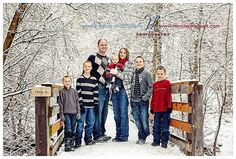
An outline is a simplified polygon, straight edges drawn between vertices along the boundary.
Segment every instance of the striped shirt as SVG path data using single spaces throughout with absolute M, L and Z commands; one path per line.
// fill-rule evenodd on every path
M 97 53 L 96 55 L 90 55 L 88 59 L 92 64 L 92 68 L 91 75 L 94 75 L 92 76 L 96 77 L 97 81 L 98 81 L 104 85 L 106 84 L 106 80 L 105 76 L 106 72 L 105 71 L 108 64 L 111 63 L 110 57 L 109 59 L 107 56 L 103 56 Z
M 85 108 L 93 108 L 98 106 L 98 84 L 97 79 L 93 76 L 88 77 L 88 78 L 83 75 L 81 75 L 77 80 L 76 85 L 76 89 L 78 92 L 80 99 L 79 97 L 79 101 L 80 105 L 84 107 Z

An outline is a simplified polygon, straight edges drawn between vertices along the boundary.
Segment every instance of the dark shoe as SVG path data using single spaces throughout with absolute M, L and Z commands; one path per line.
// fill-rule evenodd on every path
M 104 140 L 104 136 L 100 136 L 100 137 L 95 139 L 96 142 L 99 143 L 103 142 Z
M 167 143 L 162 143 L 161 146 L 163 148 L 167 148 Z
M 154 143 L 154 141 L 151 145 L 155 147 L 158 146 L 160 146 L 160 143 Z
M 112 142 L 127 142 L 129 140 L 126 140 L 118 138 L 114 138 L 113 137 Z
M 140 144 L 141 145 L 145 144 L 146 140 L 142 139 L 138 139 L 136 142 L 136 144 Z
M 102 141 L 109 141 L 111 138 L 111 136 L 104 135 L 104 140 Z
M 76 143 L 74 147 L 76 149 L 81 147 L 81 144 Z
M 111 138 L 111 136 L 103 135 L 105 136 L 102 136 L 97 139 L 96 138 L 96 142 L 101 143 L 109 141 Z
M 94 140 L 90 140 L 90 141 L 84 143 L 87 145 L 94 145 L 96 142 Z
M 66 138 L 65 141 L 65 151 L 67 152 L 71 151 L 71 139 L 70 138 Z

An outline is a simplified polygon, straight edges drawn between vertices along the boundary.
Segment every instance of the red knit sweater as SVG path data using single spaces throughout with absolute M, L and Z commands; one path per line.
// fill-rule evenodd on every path
M 108 78 L 111 73 L 110 72 L 111 69 L 115 69 L 117 66 L 117 69 L 122 71 L 123 69 L 123 64 L 119 63 L 116 64 L 112 63 L 108 65 L 106 71 L 106 78 Z
M 165 80 L 155 82 L 153 85 L 153 93 L 151 101 L 151 110 L 153 110 L 153 112 L 163 112 L 167 111 L 167 108 L 171 108 L 171 104 L 172 100 L 170 88 L 170 81 L 165 79 Z

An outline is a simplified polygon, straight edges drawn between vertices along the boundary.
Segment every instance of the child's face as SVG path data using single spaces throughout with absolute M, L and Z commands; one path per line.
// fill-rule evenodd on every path
M 164 79 L 166 74 L 164 71 L 165 70 L 159 70 L 158 68 L 157 72 L 156 77 L 157 75 L 157 80 L 159 81 Z
M 142 58 L 136 58 L 135 63 L 135 68 L 139 70 L 140 69 L 144 67 L 144 62 Z
M 117 55 L 116 55 L 112 57 L 112 62 L 116 64 L 118 63 L 119 59 Z
M 126 58 L 127 56 L 127 54 L 125 50 L 123 49 L 122 48 L 119 55 L 122 60 Z
M 71 86 L 71 81 L 70 77 L 65 77 L 63 81 L 63 84 L 68 90 Z
M 84 73 L 90 73 L 92 69 L 91 63 L 85 63 L 83 67 Z

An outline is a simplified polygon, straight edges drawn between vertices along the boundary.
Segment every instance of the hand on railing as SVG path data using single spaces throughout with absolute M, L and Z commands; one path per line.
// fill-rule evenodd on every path
M 151 123 L 154 119 L 154 114 L 153 113 L 149 113 L 149 120 Z
M 63 123 L 65 121 L 65 117 L 63 113 L 60 113 L 60 118 Z
M 81 114 L 85 113 L 85 109 L 83 105 L 80 105 L 80 112 Z
M 80 113 L 77 113 L 76 116 L 76 120 L 79 120 L 81 117 Z
M 170 115 L 172 112 L 172 108 L 167 108 L 167 111 Z

